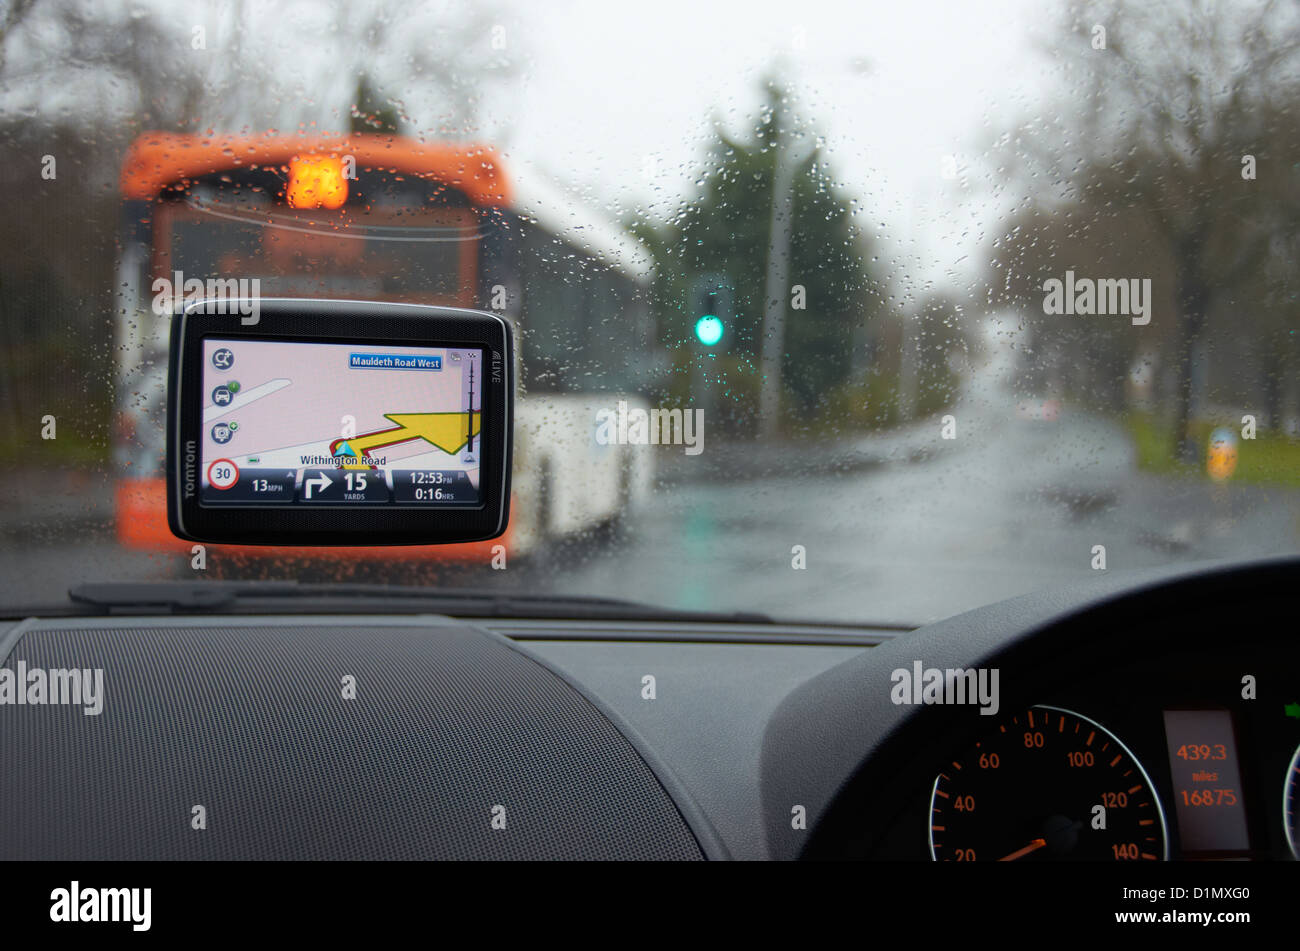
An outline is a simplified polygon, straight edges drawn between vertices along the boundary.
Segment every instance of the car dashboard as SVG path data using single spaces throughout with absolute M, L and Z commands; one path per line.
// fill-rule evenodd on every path
M 615 859 L 1122 860 L 1292 860 L 1300 723 L 1300 657 L 1292 615 L 1300 561 L 1275 559 L 1110 579 L 1003 602 L 914 631 L 751 622 L 581 621 L 405 615 L 158 615 L 25 618 L 0 627 L 0 662 L 19 686 L 67 670 L 99 675 L 97 705 L 17 703 L 0 718 L 0 856 L 16 859 Z

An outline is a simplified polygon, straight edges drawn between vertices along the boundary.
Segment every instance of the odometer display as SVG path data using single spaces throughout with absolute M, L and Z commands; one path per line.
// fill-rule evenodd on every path
M 1095 722 L 1074 712 L 1037 705 L 1011 717 L 950 763 L 936 779 L 931 799 L 929 834 L 932 858 L 939 861 L 1156 861 L 1168 858 L 1164 814 L 1146 771 L 1119 739 Z

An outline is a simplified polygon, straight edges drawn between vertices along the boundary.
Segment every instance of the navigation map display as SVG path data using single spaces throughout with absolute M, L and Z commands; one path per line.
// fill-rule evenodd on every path
M 374 506 L 471 506 L 480 504 L 480 429 L 482 418 L 483 351 L 479 349 L 207 337 L 202 340 L 202 411 L 199 467 L 199 500 L 203 505 Z

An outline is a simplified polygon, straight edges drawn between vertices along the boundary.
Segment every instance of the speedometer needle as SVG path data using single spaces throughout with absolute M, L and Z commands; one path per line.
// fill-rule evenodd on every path
M 1047 842 L 1042 838 L 1033 839 L 1030 844 L 1018 850 L 1011 853 L 998 861 L 1013 861 L 1018 859 L 1025 855 L 1045 846 Z

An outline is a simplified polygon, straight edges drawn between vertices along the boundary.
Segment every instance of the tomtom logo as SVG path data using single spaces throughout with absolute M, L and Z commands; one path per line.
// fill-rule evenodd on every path
M 502 359 L 500 354 L 494 351 L 492 354 L 491 364 L 492 368 L 492 381 L 495 383 L 502 383 Z
M 186 444 L 184 468 L 184 485 L 186 498 L 191 498 L 195 495 L 197 476 L 196 472 L 197 456 L 196 442 L 190 439 Z

